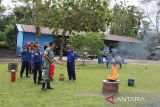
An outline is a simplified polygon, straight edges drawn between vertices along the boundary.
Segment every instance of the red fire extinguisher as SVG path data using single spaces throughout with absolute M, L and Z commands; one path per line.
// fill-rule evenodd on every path
M 50 69 L 49 78 L 53 78 L 54 76 L 54 67 L 55 67 L 53 63 L 51 64 L 50 65 Z
M 15 70 L 11 70 L 11 82 L 16 82 L 16 71 Z

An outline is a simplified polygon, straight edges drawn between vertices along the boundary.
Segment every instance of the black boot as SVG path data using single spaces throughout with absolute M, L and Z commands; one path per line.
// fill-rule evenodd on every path
M 42 88 L 41 89 L 42 91 L 46 91 L 45 85 L 45 81 L 43 84 L 42 82 Z
M 22 78 L 22 74 L 20 74 L 20 78 Z
M 52 77 L 51 79 L 50 77 L 50 81 L 53 81 Z
M 39 79 L 37 84 L 42 84 L 42 83 Z
M 30 76 L 26 75 L 26 78 L 30 78 Z
M 34 82 L 35 85 L 37 83 L 35 79 Z
M 34 77 L 33 76 L 34 84 L 38 83 L 37 82 L 36 80 L 38 80 Z
M 47 89 L 49 89 L 53 90 L 53 89 L 50 84 L 50 82 L 47 82 Z

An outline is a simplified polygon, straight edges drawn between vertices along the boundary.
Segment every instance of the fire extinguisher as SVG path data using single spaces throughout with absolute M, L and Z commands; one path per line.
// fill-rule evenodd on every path
M 16 82 L 16 70 L 11 70 L 11 82 Z
M 54 76 L 54 67 L 55 67 L 53 63 L 51 64 L 50 65 L 50 69 L 49 78 L 53 78 Z

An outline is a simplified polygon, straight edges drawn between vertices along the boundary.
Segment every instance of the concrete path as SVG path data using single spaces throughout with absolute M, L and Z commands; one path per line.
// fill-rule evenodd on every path
M 145 65 L 147 63 L 147 64 L 160 64 L 160 61 L 151 61 L 147 60 L 148 61 L 146 62 L 146 60 L 140 60 L 129 59 L 125 59 L 125 61 L 129 64 L 140 64 Z M 16 59 L 17 58 L 4 58 L 2 59 L 1 57 L 0 62 L 1 63 L 7 63 L 16 62 L 20 62 L 20 58 Z M 98 59 L 95 59 L 91 60 L 86 60 L 85 63 L 88 64 L 98 64 Z M 76 60 L 77 65 L 78 64 L 82 64 L 82 60 L 81 59 L 77 59 L 79 60 Z M 63 59 L 63 62 L 66 62 L 66 57 L 61 58 Z M 60 57 L 56 57 L 57 59 Z

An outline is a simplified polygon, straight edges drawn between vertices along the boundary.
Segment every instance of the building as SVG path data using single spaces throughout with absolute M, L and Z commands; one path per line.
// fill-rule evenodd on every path
M 133 43 L 139 44 L 140 43 L 144 43 L 140 40 L 132 37 L 126 36 L 112 35 L 106 35 L 105 38 L 106 43 L 110 41 L 115 42 L 120 42 Z
M 17 47 L 17 54 L 20 55 L 24 46 L 25 46 L 26 42 L 35 42 L 36 38 L 36 26 L 32 25 L 16 24 L 17 32 L 17 44 L 16 49 Z M 61 40 L 63 29 L 57 29 L 59 30 L 55 31 L 55 35 L 52 34 L 53 30 L 52 30 L 47 27 L 45 28 L 41 27 L 40 30 L 41 35 L 38 36 L 38 41 L 41 46 L 42 47 L 40 51 L 43 52 L 46 47 L 47 45 L 48 47 L 49 42 L 54 41 L 56 42 L 57 48 L 55 52 L 55 54 L 59 55 L 60 48 L 61 42 Z M 69 38 L 70 34 L 69 32 L 66 32 L 65 39 L 65 43 L 64 48 L 67 44 L 67 39 Z M 75 31 L 72 32 L 75 34 L 83 35 L 85 33 L 83 32 L 79 32 L 79 33 Z
M 145 43 L 140 40 L 132 37 L 125 36 L 113 35 L 106 35 L 105 37 L 105 41 L 104 41 L 107 47 L 108 47 L 109 53 L 115 53 L 119 52 L 117 53 L 127 56 L 136 57 L 140 57 L 144 56 L 146 50 L 144 50 L 145 45 L 143 44 Z
M 17 34 L 17 52 L 20 54 L 22 50 L 26 43 L 27 42 L 35 42 L 36 38 L 36 27 L 32 25 L 28 25 L 18 24 L 16 26 L 18 31 Z M 43 52 L 45 48 L 49 43 L 50 42 L 55 40 L 55 38 L 52 34 L 52 31 L 48 28 L 40 28 L 41 34 L 42 35 L 38 36 L 38 41 L 41 46 L 42 47 L 40 51 Z

